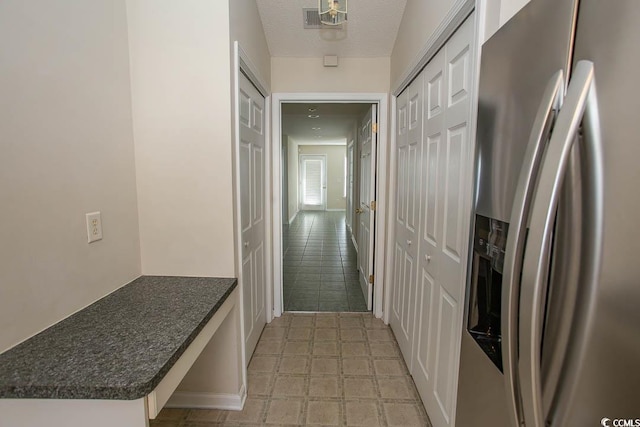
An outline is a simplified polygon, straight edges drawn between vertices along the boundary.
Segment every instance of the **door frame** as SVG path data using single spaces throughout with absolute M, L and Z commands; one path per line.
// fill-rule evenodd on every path
M 239 292 L 239 302 L 238 306 L 240 334 L 238 338 L 241 350 L 242 387 L 240 393 L 243 406 L 247 395 L 247 365 L 245 345 L 244 306 L 242 299 L 243 291 L 241 213 L 240 186 L 240 155 L 239 151 L 240 143 L 240 125 L 239 120 L 240 108 L 238 96 L 240 83 L 240 73 L 244 74 L 247 78 L 265 98 L 265 117 L 264 121 L 265 131 L 265 198 L 264 202 L 265 240 L 265 300 L 266 322 L 270 323 L 272 319 L 272 313 L 273 287 L 270 281 L 272 276 L 271 269 L 273 255 L 271 251 L 272 245 L 270 230 L 270 224 L 274 221 L 269 199 L 271 180 L 270 182 L 271 154 L 271 104 L 270 87 L 260 76 L 257 68 L 236 40 L 233 47 L 232 92 L 232 136 L 233 146 L 232 150 L 233 180 L 233 208 L 235 269 Z M 281 222 L 279 217 L 276 221 Z
M 327 211 L 327 154 L 304 154 L 298 153 L 298 197 L 299 195 L 298 206 L 298 210 L 305 206 L 303 192 L 304 194 L 304 187 L 303 183 L 305 178 L 304 175 L 306 168 L 304 165 L 304 160 L 311 158 L 317 158 L 322 160 L 321 184 L 321 204 L 319 205 L 320 209 L 312 209 L 319 211 Z
M 355 103 L 378 104 L 378 126 L 377 169 L 376 203 L 378 207 L 375 217 L 375 238 L 376 246 L 374 273 L 375 278 L 374 285 L 373 315 L 380 319 L 383 315 L 384 287 L 386 253 L 387 191 L 389 127 L 388 93 L 273 93 L 271 97 L 272 104 L 271 109 L 272 149 L 270 158 L 271 162 L 271 186 L 270 190 L 272 211 L 270 217 L 279 219 L 271 222 L 272 259 L 273 301 L 273 317 L 279 317 L 283 313 L 282 268 L 282 237 L 281 210 L 282 167 L 280 159 L 281 155 L 282 133 L 281 109 L 283 103 Z
M 350 235 L 353 240 L 353 197 L 355 193 L 353 186 L 354 181 L 353 176 L 355 161 L 354 157 L 355 155 L 355 146 L 357 138 L 353 137 L 350 141 L 347 142 L 346 149 L 346 155 L 347 169 L 345 186 L 347 185 L 346 203 L 345 224 L 349 231 Z

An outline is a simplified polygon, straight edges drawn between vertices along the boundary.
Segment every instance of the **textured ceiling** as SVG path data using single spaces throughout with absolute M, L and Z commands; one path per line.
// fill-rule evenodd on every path
M 317 8 L 317 0 L 256 0 L 271 55 L 275 57 L 319 57 L 325 55 L 336 55 L 344 57 L 390 57 L 407 0 L 348 0 L 348 22 L 341 30 L 327 29 L 303 29 L 303 8 Z
M 354 126 L 357 119 L 364 115 L 369 108 L 371 104 L 333 104 L 329 103 L 315 104 L 291 103 L 282 105 L 282 132 L 299 142 L 320 144 L 345 139 Z M 308 115 L 318 115 L 318 118 L 309 118 Z M 308 111 L 311 107 L 314 111 Z

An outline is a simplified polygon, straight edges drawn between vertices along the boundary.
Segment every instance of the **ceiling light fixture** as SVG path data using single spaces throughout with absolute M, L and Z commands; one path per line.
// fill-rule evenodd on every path
M 318 12 L 322 24 L 336 26 L 346 22 L 347 20 L 347 0 L 342 0 L 345 6 L 342 6 L 338 0 L 318 0 Z
M 307 110 L 312 113 L 316 111 L 318 109 L 315 107 L 311 107 Z
M 316 114 L 311 114 L 307 116 L 309 117 L 307 118 L 316 119 L 320 117 L 320 116 Z

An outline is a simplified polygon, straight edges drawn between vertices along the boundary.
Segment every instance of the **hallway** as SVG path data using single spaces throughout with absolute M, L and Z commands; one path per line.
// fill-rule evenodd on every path
M 248 396 L 243 411 L 164 409 L 157 420 L 151 422 L 151 427 L 200 427 L 223 426 L 296 425 L 399 426 L 431 426 L 426 413 L 390 328 L 368 313 L 287 313 L 275 319 L 265 327 L 248 369 Z
M 352 243 L 350 234 L 346 226 L 344 211 L 300 211 L 290 226 L 283 225 L 283 291 L 285 311 L 300 311 L 363 312 L 367 311 L 366 301 L 360 287 L 357 266 L 357 253 Z

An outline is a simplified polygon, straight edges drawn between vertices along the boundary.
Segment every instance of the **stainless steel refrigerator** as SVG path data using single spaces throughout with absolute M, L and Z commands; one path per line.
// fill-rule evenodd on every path
M 475 173 L 476 184 L 474 226 L 461 355 L 456 420 L 458 427 L 625 426 L 640 426 L 640 0 L 533 0 L 482 46 Z

